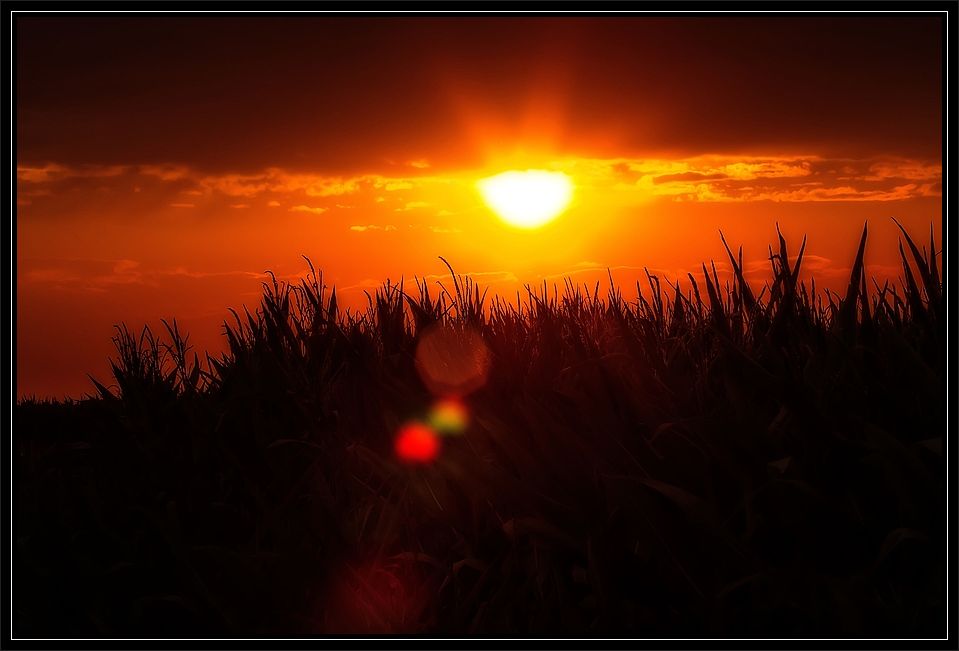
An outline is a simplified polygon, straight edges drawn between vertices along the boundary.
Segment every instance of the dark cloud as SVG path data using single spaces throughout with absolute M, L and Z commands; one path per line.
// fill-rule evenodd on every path
M 696 181 L 717 180 L 729 178 L 726 174 L 718 173 L 705 174 L 696 172 L 687 172 L 685 173 L 673 174 L 658 176 L 653 178 L 654 183 L 659 184 L 680 181 Z
M 491 142 L 505 147 L 541 138 L 561 152 L 596 156 L 798 151 L 837 156 L 894 155 L 938 159 L 941 129 L 940 20 L 926 17 L 832 18 L 456 18 L 115 18 L 82 15 L 70 18 L 34 16 L 17 18 L 16 102 L 19 163 L 39 164 L 183 164 L 212 171 L 256 170 L 271 166 L 321 172 L 382 171 L 424 157 L 435 167 L 477 164 Z

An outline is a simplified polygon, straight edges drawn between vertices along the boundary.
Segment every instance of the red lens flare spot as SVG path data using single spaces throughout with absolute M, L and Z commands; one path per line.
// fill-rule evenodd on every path
M 471 327 L 461 324 L 435 324 L 424 331 L 418 341 L 415 354 L 416 369 L 427 388 L 436 396 L 451 396 L 462 397 L 482 387 L 487 381 L 491 364 L 491 353 L 481 334 Z
M 440 446 L 440 440 L 432 428 L 422 423 L 410 423 L 402 427 L 395 441 L 395 448 L 397 456 L 406 463 L 427 463 L 433 461 L 437 457 Z

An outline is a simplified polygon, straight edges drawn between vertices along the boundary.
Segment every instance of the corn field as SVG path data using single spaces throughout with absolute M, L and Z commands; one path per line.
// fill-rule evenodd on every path
M 846 291 L 840 295 L 800 281 L 806 241 L 793 256 L 782 236 L 769 251 L 770 280 L 758 291 L 744 280 L 743 251 L 727 248 L 732 280 L 721 283 L 715 264 L 672 282 L 646 272 L 628 300 L 620 287 L 529 287 L 514 299 L 488 295 L 467 276 L 439 285 L 388 282 L 368 296 L 367 310 L 343 310 L 316 269 L 298 283 L 266 282 L 258 308 L 232 313 L 224 323 L 225 352 L 214 356 L 193 350 L 174 319 L 161 334 L 117 326 L 111 379 L 94 380 L 89 398 L 64 404 L 25 400 L 16 406 L 14 435 L 14 635 L 41 637 L 243 636 L 353 633 L 562 637 L 940 637 L 945 633 L 945 320 L 940 254 L 931 238 L 927 249 L 902 230 L 900 282 L 878 285 L 864 271 L 865 228 Z M 490 360 L 481 386 L 460 398 L 469 423 L 444 437 L 433 463 L 407 464 L 395 454 L 395 436 L 405 423 L 424 419 L 435 399 L 417 367 L 417 344 L 429 329 L 478 333 Z

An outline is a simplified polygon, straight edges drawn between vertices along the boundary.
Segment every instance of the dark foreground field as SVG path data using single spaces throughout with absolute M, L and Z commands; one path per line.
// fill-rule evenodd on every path
M 777 242 L 769 285 L 755 295 L 741 279 L 721 284 L 711 270 L 683 280 L 678 292 L 663 279 L 643 277 L 639 300 L 567 286 L 565 293 L 533 288 L 518 306 L 488 301 L 464 278 L 446 288 L 383 286 L 365 314 L 343 313 L 315 276 L 294 287 L 268 283 L 259 311 L 226 322 L 230 353 L 212 360 L 193 357 L 173 328 L 161 338 L 118 330 L 114 378 L 92 389 L 98 397 L 69 404 L 22 402 L 15 410 L 14 632 L 16 636 L 238 636 L 325 633 L 421 633 L 455 635 L 665 637 L 941 637 L 945 632 L 944 314 L 936 250 L 904 241 L 902 282 L 897 288 L 868 285 L 862 270 L 863 237 L 847 293 L 839 297 L 796 282 L 801 263 Z M 404 423 L 425 417 L 434 399 L 414 361 L 418 338 L 439 325 L 453 343 L 480 334 L 490 354 L 487 382 L 463 399 L 470 420 L 464 431 L 442 437 L 440 456 L 432 464 L 404 464 L 394 453 L 394 439 Z

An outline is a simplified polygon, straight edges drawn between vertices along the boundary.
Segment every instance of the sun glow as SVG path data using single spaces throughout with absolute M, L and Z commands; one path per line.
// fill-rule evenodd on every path
M 522 228 L 535 228 L 546 224 L 564 211 L 572 198 L 573 186 L 571 179 L 565 173 L 531 169 L 524 171 L 508 171 L 480 180 L 477 185 L 484 200 L 504 221 L 511 225 Z

